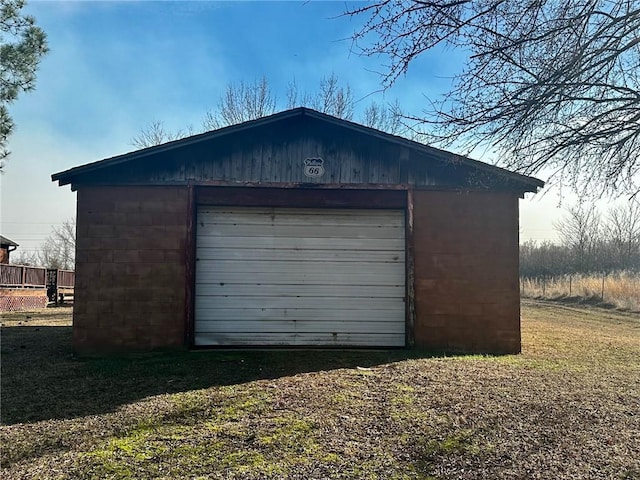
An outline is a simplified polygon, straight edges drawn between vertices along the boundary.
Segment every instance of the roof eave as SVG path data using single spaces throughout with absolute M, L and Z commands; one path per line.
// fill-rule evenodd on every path
M 59 187 L 72 183 L 72 177 L 115 165 L 142 158 L 147 156 L 172 150 L 180 147 L 187 146 L 245 130 L 260 125 L 264 125 L 301 114 L 300 110 L 308 110 L 300 106 L 299 108 L 256 119 L 191 136 L 186 138 L 174 140 L 166 143 L 149 147 L 139 150 L 111 157 L 52 174 L 51 179 L 59 182 Z
M 535 190 L 527 190 L 535 193 L 538 189 L 543 187 L 545 182 L 534 177 L 528 176 L 507 170 L 497 166 L 489 164 L 424 144 L 399 136 L 385 132 L 353 122 L 328 115 L 312 110 L 304 109 L 307 115 L 358 131 L 362 133 L 370 135 L 427 153 L 439 161 L 448 164 L 455 160 L 464 165 L 491 173 L 496 174 L 500 174 L 517 182 L 526 184 L 531 186 Z
M 224 136 L 263 125 L 298 116 L 306 116 L 330 123 L 335 125 L 411 148 L 426 154 L 438 161 L 448 165 L 456 163 L 495 175 L 500 175 L 504 178 L 527 187 L 524 192 L 536 192 L 544 186 L 544 182 L 536 178 L 513 172 L 460 155 L 416 142 L 405 138 L 319 112 L 303 107 L 293 109 L 268 116 L 177 140 L 101 160 L 53 174 L 51 178 L 61 186 L 73 183 L 73 178 L 77 176 L 137 159 Z
M 16 247 L 20 245 L 7 238 L 0 235 L 0 244 L 4 246 L 14 246 Z

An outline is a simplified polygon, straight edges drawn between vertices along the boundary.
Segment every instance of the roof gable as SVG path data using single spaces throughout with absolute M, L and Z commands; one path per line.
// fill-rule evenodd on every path
M 303 131 L 321 128 L 331 131 L 333 135 L 358 140 L 360 147 L 371 143 L 374 153 L 387 147 L 396 149 L 390 155 L 411 156 L 433 165 L 432 170 L 446 177 L 447 170 L 456 175 L 463 171 L 466 179 L 465 185 L 469 186 L 469 176 L 473 177 L 478 186 L 500 184 L 521 192 L 534 192 L 544 185 L 542 181 L 462 156 L 315 111 L 301 107 L 236 125 L 230 126 L 105 159 L 53 174 L 52 181 L 58 181 L 59 185 L 72 184 L 72 188 L 98 178 L 109 178 L 109 173 L 127 176 L 136 168 L 154 168 L 158 159 L 178 158 L 203 148 L 214 149 L 218 146 L 227 144 L 238 145 L 253 141 L 261 132 L 279 129 L 295 135 Z M 386 183 L 411 183 L 410 175 L 405 177 L 401 175 L 394 179 L 389 178 Z M 349 183 L 378 183 L 375 177 L 364 178 L 360 176 Z M 345 178 L 330 178 L 330 183 L 343 183 Z M 291 178 L 287 181 L 296 181 Z M 324 181 L 315 183 L 328 183 Z

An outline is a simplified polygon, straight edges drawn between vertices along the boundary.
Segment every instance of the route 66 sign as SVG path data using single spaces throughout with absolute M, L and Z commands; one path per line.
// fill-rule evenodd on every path
M 323 165 L 323 159 L 319 158 L 308 158 L 304 160 L 304 175 L 308 177 L 315 178 L 322 177 L 325 172 Z

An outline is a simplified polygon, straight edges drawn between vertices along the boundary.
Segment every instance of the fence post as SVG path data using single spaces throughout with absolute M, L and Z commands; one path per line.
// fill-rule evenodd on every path
M 602 277 L 601 298 L 601 301 L 604 301 L 604 296 L 605 282 L 605 278 L 606 274 L 607 273 L 603 272 Z

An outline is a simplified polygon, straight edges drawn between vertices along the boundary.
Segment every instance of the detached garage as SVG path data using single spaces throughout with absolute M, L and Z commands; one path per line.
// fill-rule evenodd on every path
M 166 348 L 276 347 L 418 347 L 432 350 L 509 353 L 520 351 L 518 268 L 518 198 L 543 186 L 541 181 L 300 107 L 271 116 L 77 167 L 54 175 L 53 180 L 78 191 L 74 347 L 79 353 Z

